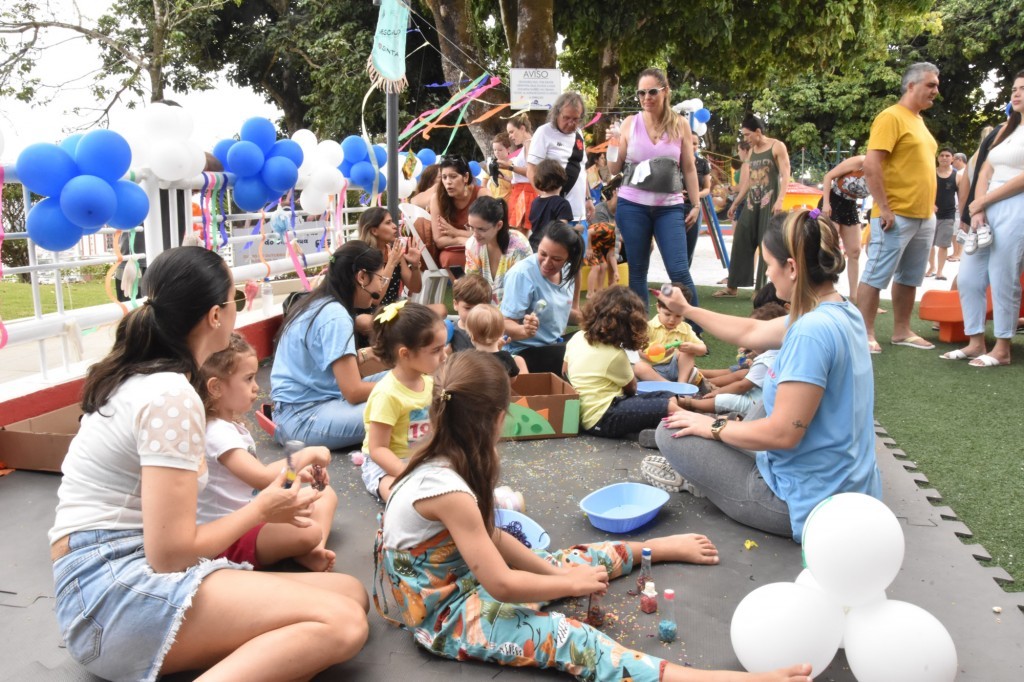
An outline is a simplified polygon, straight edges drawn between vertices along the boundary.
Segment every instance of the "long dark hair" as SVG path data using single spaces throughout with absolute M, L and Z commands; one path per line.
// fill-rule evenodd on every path
M 96 412 L 105 405 L 117 388 L 131 376 L 167 372 L 183 373 L 200 395 L 204 394 L 199 368 L 187 342 L 188 336 L 214 306 L 224 305 L 233 282 L 231 272 L 220 256 L 201 247 L 185 246 L 164 251 L 151 262 L 142 280 L 142 290 L 149 298 L 143 305 L 124 316 L 117 326 L 113 348 L 107 356 L 89 368 L 83 389 L 82 410 L 86 413 Z
M 282 337 L 288 327 L 306 310 L 314 306 L 320 306 L 309 322 L 310 326 L 325 304 L 333 300 L 339 302 L 351 316 L 355 316 L 354 294 L 358 286 L 357 273 L 361 271 L 375 273 L 383 267 L 384 259 L 380 250 L 362 241 L 354 240 L 341 245 L 334 253 L 326 276 L 318 287 L 310 294 L 290 308 L 277 339 Z
M 459 156 L 446 156 L 438 164 L 438 176 L 442 174 L 444 169 L 449 168 L 463 176 L 467 176 L 467 187 L 473 188 L 472 172 L 466 160 Z M 438 181 L 436 185 L 436 193 L 439 203 L 441 217 L 448 221 L 454 220 L 455 215 L 458 210 L 452 197 L 450 197 L 442 182 Z M 460 229 L 464 226 L 458 225 Z
M 486 196 L 480 196 L 469 206 L 468 215 L 476 216 L 493 225 L 500 221 L 502 225 L 496 236 L 496 240 L 502 253 L 506 252 L 509 246 L 510 238 L 510 229 L 508 221 L 508 211 L 506 203 L 503 199 Z
M 543 237 L 551 240 L 563 246 L 568 251 L 568 259 L 566 263 L 567 271 L 563 271 L 563 280 L 560 286 L 564 287 L 570 282 L 574 281 L 582 266 L 585 248 L 581 236 L 567 223 L 559 221 L 553 221 L 543 228 Z
M 380 226 L 390 214 L 387 209 L 380 207 L 370 207 L 361 214 L 358 220 L 357 224 L 359 239 L 378 249 L 380 242 L 379 238 L 372 234 L 371 230 Z
M 1012 134 L 1021 123 L 1022 119 L 1022 114 L 1017 111 L 1012 111 L 1007 121 L 993 143 L 992 149 Z M 1024 70 L 1020 70 L 1015 75 L 1013 80 L 1024 78 Z
M 390 304 L 394 306 L 402 305 L 394 316 L 386 320 L 380 315 L 375 316 L 372 324 L 374 341 L 373 352 L 386 366 L 393 367 L 397 364 L 399 347 L 404 346 L 413 352 L 430 346 L 435 337 L 435 331 L 442 322 L 436 313 L 427 306 L 412 302 Z
M 797 276 L 790 299 L 790 321 L 794 322 L 804 314 L 812 311 L 819 303 L 815 290 L 817 286 L 825 282 L 836 283 L 845 266 L 838 229 L 832 221 L 822 216 L 812 218 L 810 210 L 792 210 L 781 227 L 776 224 L 770 226 L 761 245 L 777 260 L 784 263 L 791 257 L 795 261 Z
M 436 371 L 429 414 L 432 431 L 425 445 L 411 457 L 406 468 L 396 479 L 393 489 L 420 466 L 438 458 L 446 459 L 456 473 L 464 479 L 477 498 L 477 504 L 489 534 L 494 528 L 494 489 L 498 482 L 500 462 L 497 450 L 498 424 L 509 404 L 511 392 L 507 371 L 492 354 L 474 350 L 465 350 L 453 355 Z

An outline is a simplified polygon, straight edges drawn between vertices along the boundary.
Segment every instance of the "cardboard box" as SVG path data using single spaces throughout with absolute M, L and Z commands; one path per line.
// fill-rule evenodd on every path
M 579 433 L 580 419 L 579 395 L 569 383 L 552 373 L 528 373 L 517 376 L 511 380 L 512 398 L 501 438 L 511 440 L 526 440 L 574 436 Z
M 9 468 L 60 473 L 64 457 L 68 451 L 71 441 L 77 433 L 82 412 L 79 405 L 75 404 L 35 417 L 0 427 L 0 460 Z

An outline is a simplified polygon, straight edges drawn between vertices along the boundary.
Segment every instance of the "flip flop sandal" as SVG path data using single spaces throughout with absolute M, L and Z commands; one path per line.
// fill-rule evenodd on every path
M 876 341 L 868 341 L 868 349 L 870 354 L 881 354 L 882 350 L 881 345 Z
M 1004 363 L 987 354 L 983 354 L 972 359 L 968 364 L 973 367 L 985 368 L 1007 366 L 1011 363 L 1008 362 Z
M 922 350 L 931 350 L 935 348 L 935 346 L 921 337 L 916 335 L 913 335 L 899 341 L 892 340 L 890 344 L 897 346 L 902 346 Z
M 972 356 L 967 354 L 961 349 L 956 349 L 942 354 L 938 357 L 945 360 L 951 360 L 955 361 L 962 360 L 972 360 L 977 358 L 980 356 Z
M 934 277 L 936 281 L 946 281 L 947 279 L 948 278 L 944 275 L 935 275 Z

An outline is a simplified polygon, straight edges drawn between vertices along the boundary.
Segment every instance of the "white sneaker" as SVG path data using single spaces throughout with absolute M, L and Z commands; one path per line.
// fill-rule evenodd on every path
M 992 245 L 993 241 L 993 235 L 990 226 L 986 224 L 982 224 L 977 229 L 977 244 L 978 248 L 986 248 Z
M 967 240 L 968 236 L 968 232 L 961 228 L 958 230 L 955 238 L 957 242 L 961 244 L 965 244 Z
M 963 246 L 963 253 L 967 255 L 972 255 L 978 251 L 978 234 L 972 229 L 967 236 Z

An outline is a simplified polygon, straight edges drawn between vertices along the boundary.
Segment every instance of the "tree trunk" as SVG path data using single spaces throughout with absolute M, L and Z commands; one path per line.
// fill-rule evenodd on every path
M 519 0 L 516 20 L 517 32 L 515 44 L 510 46 L 513 68 L 554 68 L 556 64 L 556 38 L 553 20 L 553 0 Z M 546 121 L 546 111 L 532 111 L 530 117 L 534 130 Z
M 617 43 L 609 38 L 602 47 L 600 58 L 597 104 L 599 111 L 608 111 L 617 107 L 620 94 L 620 63 Z M 595 125 L 593 130 L 594 138 L 594 145 L 599 144 L 605 140 L 606 132 L 610 122 L 607 117 L 603 117 Z
M 150 31 L 151 54 L 145 55 L 146 70 L 149 76 L 151 88 L 151 102 L 160 102 L 164 100 L 164 87 L 163 64 L 165 41 L 168 17 L 163 11 L 162 3 L 157 0 L 154 0 L 153 5 L 154 18 Z

